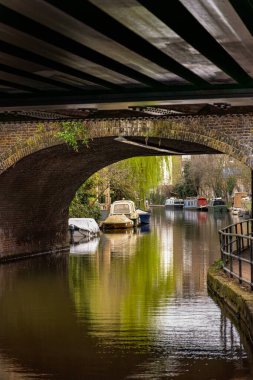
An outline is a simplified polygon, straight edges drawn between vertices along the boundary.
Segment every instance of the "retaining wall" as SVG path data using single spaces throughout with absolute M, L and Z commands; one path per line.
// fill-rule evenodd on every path
M 227 276 L 222 270 L 218 270 L 214 264 L 213 266 L 209 268 L 207 279 L 208 290 L 213 294 L 218 297 L 221 302 L 226 304 L 232 312 L 237 318 L 241 324 L 247 337 L 253 345 L 253 292 L 246 287 L 239 284 L 237 279 L 233 279 Z

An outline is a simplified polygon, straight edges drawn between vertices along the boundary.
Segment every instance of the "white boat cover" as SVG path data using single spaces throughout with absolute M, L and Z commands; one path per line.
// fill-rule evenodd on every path
M 68 223 L 69 227 L 71 225 L 73 225 L 78 228 L 83 230 L 86 231 L 90 232 L 90 233 L 95 235 L 99 233 L 100 231 L 99 227 L 94 218 L 69 218 Z

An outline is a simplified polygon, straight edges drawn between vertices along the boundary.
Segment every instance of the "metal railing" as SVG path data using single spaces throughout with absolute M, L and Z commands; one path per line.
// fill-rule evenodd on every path
M 219 230 L 220 247 L 221 253 L 221 258 L 224 271 L 230 275 L 230 277 L 236 277 L 239 281 L 240 284 L 245 283 L 249 285 L 252 291 L 253 289 L 253 219 L 248 219 L 232 225 L 230 225 L 223 229 Z

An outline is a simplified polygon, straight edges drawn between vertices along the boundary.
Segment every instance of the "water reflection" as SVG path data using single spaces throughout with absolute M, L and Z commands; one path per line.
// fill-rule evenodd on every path
M 95 237 L 95 238 L 85 241 L 80 241 L 70 245 L 70 254 L 74 255 L 83 254 L 91 254 L 96 252 L 98 248 L 100 237 Z
M 95 259 L 86 263 L 70 259 L 70 273 L 69 277 L 71 289 L 77 310 L 77 314 L 82 320 L 87 314 L 88 308 L 90 317 L 93 322 L 90 328 L 89 333 L 103 339 L 106 335 L 106 344 L 112 344 L 115 350 L 118 344 L 126 346 L 146 345 L 146 340 L 149 323 L 152 316 L 147 309 L 163 301 L 173 291 L 174 283 L 171 262 L 166 256 L 166 260 L 157 248 L 158 244 L 150 244 L 149 236 L 129 232 L 124 234 L 116 233 L 104 234 L 101 238 L 101 247 Z M 94 282 L 94 273 L 99 273 Z M 153 236 L 154 241 L 158 238 Z
M 230 223 L 229 215 L 219 217 L 205 213 L 172 212 L 157 209 L 153 212 L 151 228 L 147 234 L 140 229 L 129 231 L 123 234 L 107 233 L 92 241 L 72 246 L 70 255 L 57 255 L 0 266 L 0 380 L 42 379 L 64 380 L 93 379 L 178 379 L 183 380 L 222 379 L 252 379 L 249 358 L 242 345 L 240 336 L 230 320 L 206 293 L 206 273 L 209 265 L 219 256 L 217 228 Z

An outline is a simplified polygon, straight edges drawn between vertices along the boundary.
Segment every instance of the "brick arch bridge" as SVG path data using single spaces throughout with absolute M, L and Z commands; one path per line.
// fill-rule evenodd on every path
M 59 127 L 57 122 L 41 124 L 36 123 L 20 124 L 0 124 L 0 147 L 1 151 L 0 160 L 0 217 L 1 221 L 0 238 L 0 260 L 46 252 L 50 252 L 68 247 L 67 222 L 69 205 L 77 189 L 89 176 L 103 167 L 126 158 L 137 156 L 176 154 L 202 154 L 225 153 L 239 160 L 252 168 L 252 147 L 253 115 L 232 115 L 214 116 L 173 117 L 148 119 L 110 120 L 89 120 L 84 122 L 89 140 L 89 146 L 80 146 L 78 153 L 72 150 L 58 138 L 56 133 Z M 128 143 L 124 143 L 117 138 L 123 136 Z

